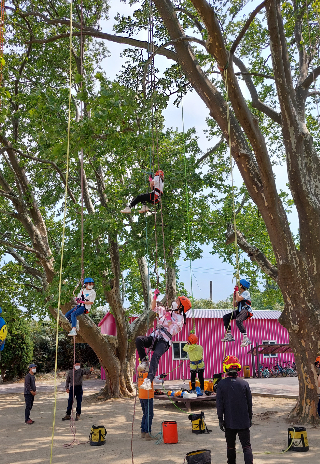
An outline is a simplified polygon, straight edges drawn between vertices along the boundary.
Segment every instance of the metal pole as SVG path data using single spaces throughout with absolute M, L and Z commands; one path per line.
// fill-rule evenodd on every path
M 259 356 L 258 351 L 258 346 L 259 346 L 257 342 L 256 347 L 256 351 L 257 361 L 258 377 L 259 378 L 261 377 L 260 366 Z
M 210 281 L 210 299 L 212 302 L 212 281 Z

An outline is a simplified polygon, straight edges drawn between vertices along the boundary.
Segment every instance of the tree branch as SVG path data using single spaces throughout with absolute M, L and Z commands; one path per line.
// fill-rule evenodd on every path
M 45 282 L 45 278 L 44 273 L 35 268 L 28 264 L 24 258 L 12 248 L 9 246 L 7 246 L 7 250 L 10 255 L 20 264 L 21 264 L 27 273 L 35 277 L 40 280 L 43 285 Z M 47 285 L 44 285 L 45 289 Z
M 13 148 L 13 150 L 19 154 L 21 156 L 28 159 L 38 162 L 38 163 L 49 164 L 57 171 L 64 185 L 65 187 L 66 185 L 66 180 L 64 175 L 58 166 L 53 162 L 49 160 L 41 159 L 26 154 L 21 151 L 21 150 Z M 68 184 L 67 186 L 67 190 L 70 197 L 73 203 L 75 204 L 77 203 L 75 198 Z M 5 149 L 11 148 L 9 147 L 2 147 Z
M 256 16 L 266 4 L 266 0 L 260 4 L 250 15 L 241 31 L 232 45 L 230 50 L 231 60 L 234 53 L 241 40 L 244 36 L 250 25 Z
M 251 78 L 250 73 L 242 61 L 238 57 L 234 56 L 233 59 L 234 64 L 240 69 L 242 75 L 244 76 L 244 80 L 250 93 L 252 101 L 252 106 L 265 114 L 273 120 L 279 124 L 281 124 L 281 114 L 277 112 L 267 105 L 262 102 L 259 98 L 258 93 L 254 84 Z
M 196 17 L 195 15 L 194 15 L 190 12 L 184 8 L 180 7 L 177 7 L 173 10 L 178 11 L 179 11 L 183 13 L 191 19 L 192 19 L 195 25 L 198 29 L 200 33 L 202 33 L 204 29 L 204 28 L 200 22 Z
M 216 150 L 223 144 L 225 140 L 224 137 L 222 137 L 219 142 L 206 152 L 203 156 L 199 158 L 195 164 L 195 166 L 197 166 L 203 162 L 207 158 L 216 152 Z
M 301 86 L 305 88 L 306 89 L 308 89 L 311 85 L 317 78 L 320 74 L 320 66 L 316 68 L 311 72 L 309 74 L 306 78 L 302 83 Z
M 237 231 L 237 243 L 240 248 L 247 253 L 249 257 L 252 262 L 256 262 L 262 271 L 274 280 L 276 281 L 278 277 L 278 270 L 266 257 L 258 248 L 248 243 L 244 236 L 241 232 Z M 233 227 L 231 224 L 229 224 L 226 235 L 226 244 L 229 245 L 235 241 L 235 235 Z

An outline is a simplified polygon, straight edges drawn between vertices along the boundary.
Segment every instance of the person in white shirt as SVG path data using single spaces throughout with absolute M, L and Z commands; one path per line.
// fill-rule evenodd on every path
M 138 336 L 136 339 L 136 346 L 140 360 L 138 371 L 144 371 L 148 370 L 148 376 L 144 380 L 140 388 L 147 390 L 152 389 L 152 382 L 155 376 L 161 356 L 169 349 L 172 343 L 172 337 L 179 333 L 182 329 L 186 321 L 186 313 L 191 307 L 191 302 L 186 296 L 180 296 L 172 303 L 172 307 L 170 310 L 158 305 L 156 301 L 159 292 L 156 288 L 151 307 L 152 310 L 158 313 L 157 326 L 150 336 Z M 153 351 L 150 367 L 146 356 L 145 348 L 148 348 Z
M 159 170 L 155 172 L 154 180 L 150 175 L 149 178 L 150 187 L 152 190 L 152 192 L 139 195 L 131 201 L 130 205 L 121 211 L 121 213 L 131 214 L 131 210 L 135 205 L 139 203 L 144 203 L 139 213 L 144 213 L 150 211 L 146 204 L 147 203 L 153 204 L 155 205 L 159 203 L 163 194 L 164 186 L 164 175 L 163 171 Z
M 226 330 L 224 338 L 223 337 L 222 342 L 230 342 L 234 341 L 231 331 L 231 320 L 236 318 L 236 323 L 239 330 L 243 335 L 243 340 L 240 346 L 245 347 L 251 344 L 251 342 L 247 335 L 247 331 L 243 323 L 246 319 L 252 317 L 251 306 L 250 294 L 248 290 L 251 284 L 245 279 L 240 279 L 240 292 L 237 285 L 234 290 L 233 302 L 233 306 L 238 308 L 236 310 L 223 316 L 224 326 Z
M 94 284 L 94 280 L 91 278 L 84 278 L 84 287 L 79 293 L 75 299 L 77 306 L 68 311 L 65 316 L 69 321 L 72 325 L 72 329 L 68 335 L 71 336 L 76 336 L 79 329 L 79 323 L 77 320 L 77 316 L 88 313 L 96 297 L 96 293 L 94 289 L 93 290 Z

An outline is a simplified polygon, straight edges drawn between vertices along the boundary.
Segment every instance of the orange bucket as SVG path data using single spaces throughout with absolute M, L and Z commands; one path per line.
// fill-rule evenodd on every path
M 174 443 L 178 443 L 178 439 L 177 422 L 175 421 L 166 421 L 162 422 L 162 427 L 163 439 L 164 443 L 169 443 L 173 444 Z

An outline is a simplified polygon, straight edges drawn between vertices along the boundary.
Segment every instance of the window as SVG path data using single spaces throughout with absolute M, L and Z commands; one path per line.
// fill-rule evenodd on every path
M 263 357 L 264 359 L 273 358 L 277 358 L 277 353 L 273 354 L 264 354 Z M 261 344 L 266 345 L 274 345 L 278 343 L 275 341 L 270 341 L 266 340 L 261 342 L 263 343 Z
M 185 359 L 189 356 L 187 356 L 187 352 L 183 350 L 183 347 L 188 343 L 185 341 L 181 342 L 173 342 L 172 346 L 173 348 L 173 359 L 176 360 Z

